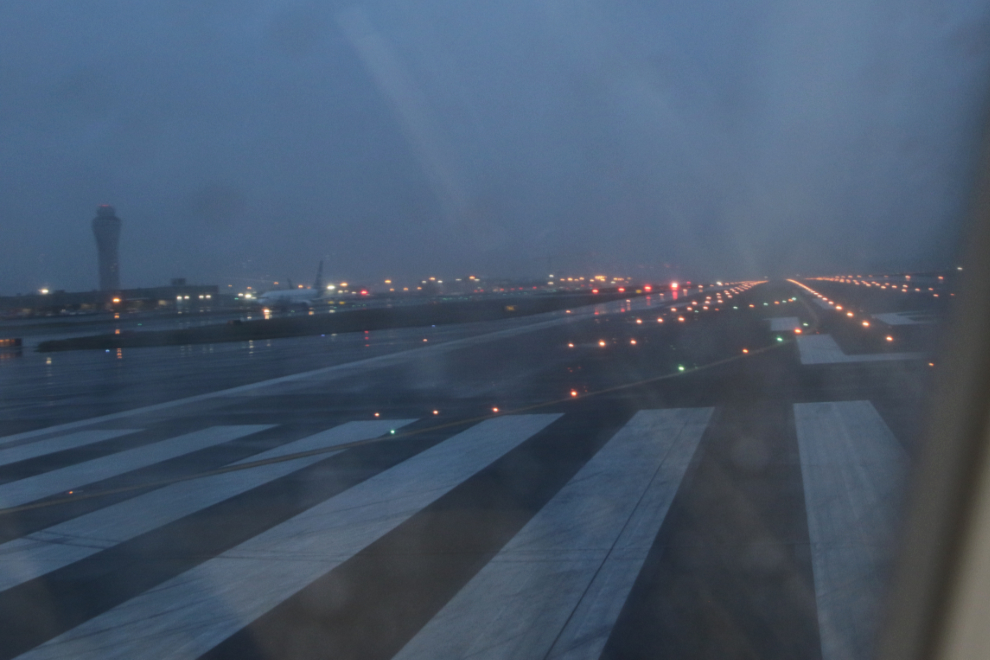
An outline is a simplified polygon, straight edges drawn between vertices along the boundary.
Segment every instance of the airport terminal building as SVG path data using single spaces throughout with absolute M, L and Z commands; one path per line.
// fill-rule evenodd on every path
M 196 311 L 213 309 L 220 306 L 218 285 L 191 285 L 183 283 L 174 283 L 168 286 L 144 288 L 124 289 L 114 292 L 98 291 L 78 292 L 54 291 L 45 294 L 39 293 L 0 297 L 0 315 L 8 318 L 86 314 L 107 311 Z

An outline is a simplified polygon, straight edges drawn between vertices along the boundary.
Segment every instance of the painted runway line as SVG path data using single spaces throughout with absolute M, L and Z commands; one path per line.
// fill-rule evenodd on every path
M 87 430 L 4 449 L 0 449 L 0 466 L 6 465 L 63 451 L 93 444 L 125 435 L 137 432 L 136 429 L 116 430 Z
M 872 317 L 889 325 L 907 325 L 930 324 L 935 323 L 934 315 L 922 312 L 898 312 L 894 313 L 873 314 Z
M 538 514 L 395 656 L 404 660 L 427 658 L 598 658 L 666 514 L 713 410 L 695 409 L 641 411 L 607 443 Z
M 0 592 L 92 555 L 113 546 L 325 459 L 332 454 L 326 453 L 283 462 L 176 483 L 65 522 L 0 545 Z M 348 423 L 255 455 L 233 464 L 248 463 L 377 437 L 408 424 L 415 420 L 375 420 Z
M 769 319 L 770 323 L 770 330 L 776 332 L 793 332 L 794 330 L 802 327 L 800 320 L 796 317 L 779 317 Z
M 823 660 L 857 660 L 871 657 L 873 637 L 877 627 L 885 576 L 893 550 L 897 512 L 907 465 L 906 454 L 869 401 L 848 401 L 844 402 L 794 404 L 794 410 L 806 503 Z
M 558 414 L 507 416 L 487 420 L 395 466 L 233 548 L 20 656 L 24 658 L 186 658 L 199 656 L 349 558 L 559 418 Z
M 796 337 L 800 360 L 802 365 L 813 365 L 864 362 L 906 360 L 923 358 L 922 353 L 883 353 L 846 355 L 831 336 L 827 334 L 819 335 L 804 335 Z
M 57 494 L 80 488 L 93 483 L 196 451 L 224 443 L 269 428 L 274 425 L 235 425 L 212 427 L 169 439 L 145 445 L 5 484 L 0 487 L 0 508 L 14 507 Z

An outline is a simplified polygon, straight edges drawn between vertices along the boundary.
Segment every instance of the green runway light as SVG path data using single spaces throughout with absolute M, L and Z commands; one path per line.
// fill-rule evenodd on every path
M 783 341 L 782 337 L 779 336 L 775 338 L 778 342 L 782 342 Z
M 393 434 L 393 436 L 396 432 L 393 428 L 391 431 L 390 429 L 390 434 Z
M 685 371 L 685 367 L 683 365 L 679 365 L 678 368 L 679 371 L 681 372 Z

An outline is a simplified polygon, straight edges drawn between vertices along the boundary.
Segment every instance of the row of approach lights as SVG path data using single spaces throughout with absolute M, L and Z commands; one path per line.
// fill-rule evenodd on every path
M 440 416 L 440 409 L 434 409 L 431 411 L 433 416 Z M 381 412 L 374 412 L 373 417 L 377 419 L 381 417 Z M 494 413 L 499 413 L 500 409 L 497 407 L 492 407 L 491 410 Z M 388 434 L 392 435 L 396 434 L 396 430 L 392 428 Z
M 726 298 L 722 298 L 723 291 L 716 291 L 714 301 L 711 294 L 707 296 L 702 304 L 694 303 L 684 305 L 684 311 L 698 313 L 705 311 L 719 312 L 722 308 L 715 305 L 726 305 L 728 300 L 764 282 L 762 280 L 753 282 L 744 282 L 724 290 Z M 686 317 L 679 315 L 676 305 L 668 309 L 669 313 L 677 316 L 677 321 L 682 323 L 687 321 Z M 610 344 L 607 340 L 601 339 L 597 341 L 598 348 L 606 348 Z M 639 345 L 637 339 L 631 338 L 628 343 L 633 346 Z M 640 326 L 644 323 L 643 318 L 636 318 L 635 323 Z M 687 368 L 683 365 L 678 365 L 678 372 L 685 372 Z M 784 301 L 775 301 L 774 304 L 795 301 L 795 297 Z M 579 396 L 578 391 L 572 389 L 570 393 L 571 397 Z M 566 346 L 571 350 L 576 347 L 575 343 L 569 342 Z M 677 290 L 679 286 L 676 282 L 671 285 L 671 290 Z M 665 323 L 663 317 L 657 317 L 657 323 Z M 633 311 L 624 309 L 619 311 L 627 313 Z M 738 310 L 739 306 L 733 306 L 733 310 Z M 743 353 L 748 353 L 748 349 L 743 349 Z M 756 307 L 750 303 L 749 307 Z M 721 282 L 716 285 L 722 286 Z
M 745 282 L 741 284 L 726 290 L 726 299 L 732 298 L 733 294 L 737 295 L 762 282 Z M 703 310 L 710 311 L 720 311 L 720 307 L 712 309 L 708 303 L 712 303 L 712 295 L 706 297 L 705 304 L 701 306 Z M 686 306 L 687 311 L 699 312 L 697 302 L 692 305 Z M 720 304 L 724 302 L 722 298 L 722 292 L 716 292 L 716 302 Z M 579 391 L 572 389 L 570 392 L 570 396 L 575 398 L 579 396 Z M 598 345 L 603 348 L 608 345 L 606 340 L 599 340 Z M 681 372 L 687 371 L 684 365 L 678 365 L 678 371 Z M 499 407 L 492 407 L 492 413 L 496 414 L 500 412 Z M 637 345 L 637 340 L 633 337 L 630 341 L 630 345 Z M 686 319 L 683 316 L 678 316 L 678 321 L 683 323 Z M 657 317 L 657 323 L 664 323 L 663 317 Z M 440 410 L 432 410 L 433 415 L 439 415 Z M 637 317 L 636 324 L 642 324 L 643 320 Z M 373 417 L 380 418 L 380 412 L 375 412 Z M 574 342 L 568 344 L 568 348 L 575 348 Z M 676 309 L 671 308 L 670 313 L 677 314 Z M 391 430 L 389 434 L 394 435 L 396 430 Z M 428 338 L 424 338 L 422 342 L 427 342 Z M 733 309 L 738 309 L 738 306 L 734 306 Z M 632 311 L 623 309 L 623 312 Z M 568 314 L 572 310 L 566 310 Z
M 903 283 L 899 284 L 894 281 L 890 281 L 889 276 L 885 276 L 883 281 L 876 279 L 864 279 L 859 276 L 842 276 L 810 278 L 819 281 L 824 281 L 876 288 L 893 292 L 909 293 L 913 292 L 925 294 L 931 292 L 932 297 L 938 298 L 940 294 L 936 291 L 935 287 L 930 287 L 911 286 L 912 275 L 905 275 L 901 277 L 897 275 L 897 279 L 903 279 Z M 938 276 L 938 284 L 944 284 L 944 276 Z M 949 293 L 950 297 L 954 297 L 955 293 Z
M 858 280 L 851 276 L 840 276 L 831 278 L 812 278 L 817 280 L 837 282 L 849 284 L 871 286 L 880 286 L 881 290 L 889 287 L 876 281 L 871 282 L 860 279 Z M 834 306 L 837 311 L 841 311 L 843 307 L 829 300 L 824 296 L 803 284 L 797 283 L 829 304 Z M 905 284 L 899 289 L 890 282 L 889 286 L 891 290 L 899 290 L 906 293 Z M 869 321 L 863 319 L 862 324 L 865 328 L 871 327 Z M 854 316 L 853 311 L 847 310 L 846 315 L 850 318 Z M 894 338 L 890 335 L 886 335 L 886 340 L 891 343 Z M 944 276 L 938 276 L 939 283 L 944 283 Z M 905 275 L 904 280 L 911 280 L 911 275 Z M 929 362 L 929 367 L 935 367 L 934 362 Z M 915 288 L 915 292 L 921 292 L 921 288 Z M 934 293 L 932 297 L 939 297 L 939 293 Z M 949 292 L 950 297 L 954 297 L 955 293 Z M 956 269 L 961 272 L 963 269 L 961 266 Z M 927 291 L 933 291 L 933 287 L 929 287 Z
M 805 289 L 834 308 L 838 312 L 842 312 L 844 307 L 804 284 L 794 280 L 787 280 Z M 732 292 L 737 295 L 762 282 L 746 283 L 728 290 L 726 295 L 727 299 L 733 297 Z M 862 284 L 872 286 L 868 282 L 861 280 L 857 281 L 839 277 L 837 278 L 813 278 L 819 280 L 847 283 Z M 795 302 L 797 298 L 793 297 L 782 301 L 774 301 L 774 305 L 785 304 Z M 706 305 L 702 305 L 702 309 L 708 311 L 710 306 L 706 303 L 711 303 L 712 299 L 710 295 L 705 298 Z M 845 315 L 849 318 L 854 318 L 855 314 L 852 310 L 845 310 Z M 609 344 L 603 339 L 598 342 L 598 347 L 605 348 Z M 579 397 L 579 392 L 573 388 L 570 392 L 570 397 Z M 865 319 L 861 322 L 864 328 L 870 328 L 870 322 Z M 716 296 L 716 303 L 723 303 L 720 291 Z M 794 329 L 794 334 L 802 334 L 802 328 L 798 327 Z M 678 365 L 678 371 L 683 373 L 686 369 L 683 365 Z M 500 412 L 499 407 L 492 407 L 492 412 L 496 414 Z M 887 334 L 886 341 L 893 342 L 893 336 Z M 637 339 L 630 339 L 630 345 L 637 345 Z M 678 316 L 678 321 L 682 323 L 686 320 L 683 316 Z M 663 317 L 657 317 L 657 323 L 664 323 Z M 642 318 L 636 318 L 636 324 L 643 324 Z M 679 286 L 675 282 L 670 288 L 676 290 Z M 568 343 L 568 348 L 575 348 L 575 343 Z M 439 415 L 440 410 L 432 410 L 433 415 Z M 743 347 L 742 354 L 748 354 L 749 350 Z M 374 417 L 379 418 L 381 413 L 375 412 Z M 692 311 L 692 306 L 686 306 L 687 311 Z M 755 308 L 756 304 L 749 304 L 749 308 Z M 389 434 L 394 435 L 396 430 L 392 429 Z M 769 306 L 769 302 L 764 302 L 762 306 Z M 776 341 L 781 342 L 782 338 L 778 336 Z M 934 363 L 929 361 L 929 366 L 934 367 Z M 671 308 L 671 313 L 676 313 L 675 309 Z M 910 279 L 910 275 L 906 275 L 905 279 Z M 943 276 L 939 276 L 939 280 L 944 280 Z M 721 311 L 717 307 L 712 311 Z M 733 309 L 738 310 L 738 306 L 733 306 Z M 882 284 L 879 288 L 886 289 Z M 429 341 L 424 337 L 423 342 Z M 891 285 L 891 289 L 897 289 Z M 694 309 L 695 314 L 698 310 Z M 962 270 L 961 266 L 958 270 Z
M 801 283 L 794 280 L 788 280 L 805 289 L 813 295 L 829 305 L 837 312 L 845 312 L 845 316 L 851 319 L 855 317 L 855 313 L 852 310 L 844 308 L 844 306 L 828 298 L 817 291 Z M 863 319 L 860 324 L 865 328 L 870 328 L 871 324 L 869 320 Z M 884 339 L 888 342 L 893 342 L 895 338 L 891 335 L 886 335 Z M 820 280 L 824 280 L 829 278 L 815 278 Z

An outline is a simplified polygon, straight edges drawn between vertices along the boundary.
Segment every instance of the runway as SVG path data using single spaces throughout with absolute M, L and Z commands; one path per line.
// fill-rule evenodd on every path
M 508 321 L 189 348 L 136 349 L 117 353 L 28 354 L 0 364 L 0 649 L 0 658 L 654 658 L 658 657 L 867 658 L 897 534 L 898 510 L 936 360 L 932 352 L 944 312 L 943 296 L 841 282 L 805 280 L 692 289 L 673 299 L 656 295 Z

